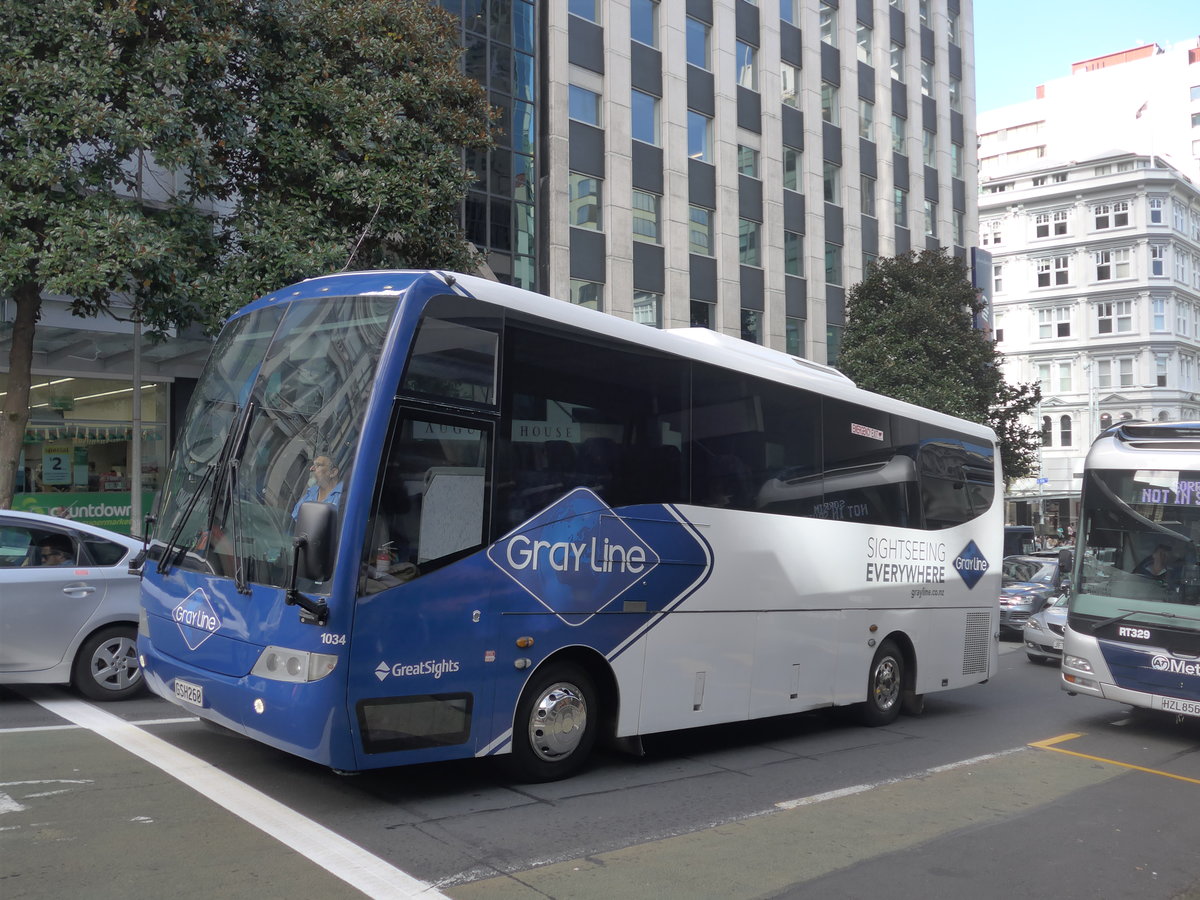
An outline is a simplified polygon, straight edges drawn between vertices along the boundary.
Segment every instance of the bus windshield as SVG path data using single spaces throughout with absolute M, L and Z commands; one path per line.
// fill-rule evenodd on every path
M 1200 472 L 1156 469 L 1118 470 L 1094 469 L 1085 474 L 1082 527 L 1084 540 L 1077 594 L 1071 601 L 1075 613 L 1106 618 L 1157 612 L 1193 613 L 1200 598 L 1200 571 L 1197 566 L 1197 540 L 1200 536 Z
M 233 578 L 243 590 L 251 582 L 284 588 L 290 577 L 293 525 L 300 502 L 314 499 L 340 506 L 390 319 L 398 304 L 394 298 L 362 297 L 334 302 L 322 298 L 263 308 L 231 321 L 214 349 L 190 405 L 163 494 L 155 540 L 167 546 L 159 554 L 161 570 L 175 565 Z M 305 585 L 307 590 L 322 593 L 322 585 Z

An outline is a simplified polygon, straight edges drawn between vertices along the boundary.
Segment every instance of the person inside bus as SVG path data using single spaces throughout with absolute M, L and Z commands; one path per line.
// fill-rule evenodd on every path
M 310 466 L 313 482 L 294 506 L 292 514 L 293 521 L 297 518 L 300 505 L 305 502 L 314 501 L 327 503 L 337 507 L 340 503 L 343 486 L 340 480 L 340 470 L 328 455 L 318 455 Z
M 71 540 L 64 535 L 50 534 L 39 543 L 39 565 L 44 566 L 71 566 L 75 564 L 74 551 Z
M 1165 583 L 1169 580 L 1175 580 L 1176 573 L 1172 558 L 1172 550 L 1167 544 L 1159 543 L 1150 554 L 1137 565 L 1133 570 L 1135 574 L 1151 578 Z

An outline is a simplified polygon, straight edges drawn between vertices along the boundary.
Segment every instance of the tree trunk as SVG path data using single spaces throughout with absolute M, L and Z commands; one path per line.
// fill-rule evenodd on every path
M 29 415 L 29 402 L 34 336 L 41 306 L 40 286 L 31 280 L 17 285 L 13 292 L 16 310 L 11 339 L 7 393 L 4 399 L 3 415 L 0 419 L 0 509 L 11 508 L 15 487 L 16 476 Z

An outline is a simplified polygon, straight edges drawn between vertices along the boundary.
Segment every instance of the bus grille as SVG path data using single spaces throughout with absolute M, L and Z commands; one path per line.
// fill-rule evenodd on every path
M 963 666 L 963 675 L 987 673 L 990 637 L 990 614 L 986 612 L 968 613 L 965 632 Z

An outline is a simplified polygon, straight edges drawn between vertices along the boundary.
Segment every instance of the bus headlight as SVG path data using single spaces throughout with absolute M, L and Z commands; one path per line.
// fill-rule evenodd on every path
M 1071 655 L 1065 655 L 1063 662 L 1063 666 L 1078 670 L 1083 672 L 1092 673 L 1093 671 L 1089 661 L 1087 659 Z
M 274 646 L 267 646 L 253 667 L 251 674 L 273 680 L 301 683 L 316 681 L 330 674 L 336 666 L 337 656 L 331 654 L 315 653 Z

